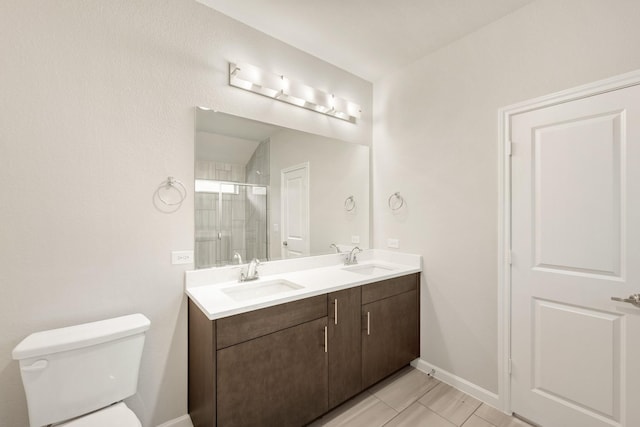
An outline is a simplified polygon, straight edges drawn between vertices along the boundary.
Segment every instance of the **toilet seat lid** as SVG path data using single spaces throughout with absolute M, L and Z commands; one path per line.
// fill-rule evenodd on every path
M 115 426 L 122 427 L 141 427 L 141 423 L 134 413 L 126 406 L 124 402 L 120 402 L 103 409 L 93 412 L 89 414 L 58 425 L 55 427 L 111 427 Z

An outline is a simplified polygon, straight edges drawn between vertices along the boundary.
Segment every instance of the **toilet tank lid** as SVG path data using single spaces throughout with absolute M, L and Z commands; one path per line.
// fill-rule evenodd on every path
M 37 357 L 49 354 L 77 349 L 94 345 L 141 333 L 149 329 L 151 321 L 145 316 L 139 313 L 62 328 L 33 333 L 27 337 L 14 348 L 12 354 L 13 360 L 18 360 Z

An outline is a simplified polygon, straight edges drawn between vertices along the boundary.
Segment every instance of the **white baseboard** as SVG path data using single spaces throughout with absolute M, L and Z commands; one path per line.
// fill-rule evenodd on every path
M 193 427 L 193 425 L 189 415 L 187 414 L 182 416 L 168 421 L 156 427 Z
M 429 373 L 433 370 L 435 371 L 432 376 L 441 381 L 452 386 L 453 387 L 470 395 L 483 402 L 495 408 L 499 408 L 499 396 L 496 394 L 468 381 L 444 370 L 421 359 L 416 359 L 410 364 L 422 372 Z

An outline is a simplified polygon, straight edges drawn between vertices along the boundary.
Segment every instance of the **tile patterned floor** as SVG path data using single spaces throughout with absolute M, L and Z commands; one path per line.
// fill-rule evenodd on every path
M 383 426 L 390 427 L 531 427 L 527 423 L 506 415 L 474 398 L 411 367 L 408 367 L 357 396 L 311 424 L 310 427 L 379 427 Z

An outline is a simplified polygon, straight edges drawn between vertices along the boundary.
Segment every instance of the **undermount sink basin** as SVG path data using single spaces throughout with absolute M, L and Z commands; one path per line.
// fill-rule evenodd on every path
M 294 290 L 302 289 L 304 287 L 289 281 L 281 279 L 277 279 L 275 280 L 250 282 L 242 283 L 221 289 L 222 292 L 236 301 L 244 301 L 278 294 Z
M 356 265 L 345 267 L 343 267 L 343 270 L 365 275 L 384 274 L 394 270 L 393 268 L 387 266 L 376 264 L 363 264 L 361 265 Z

